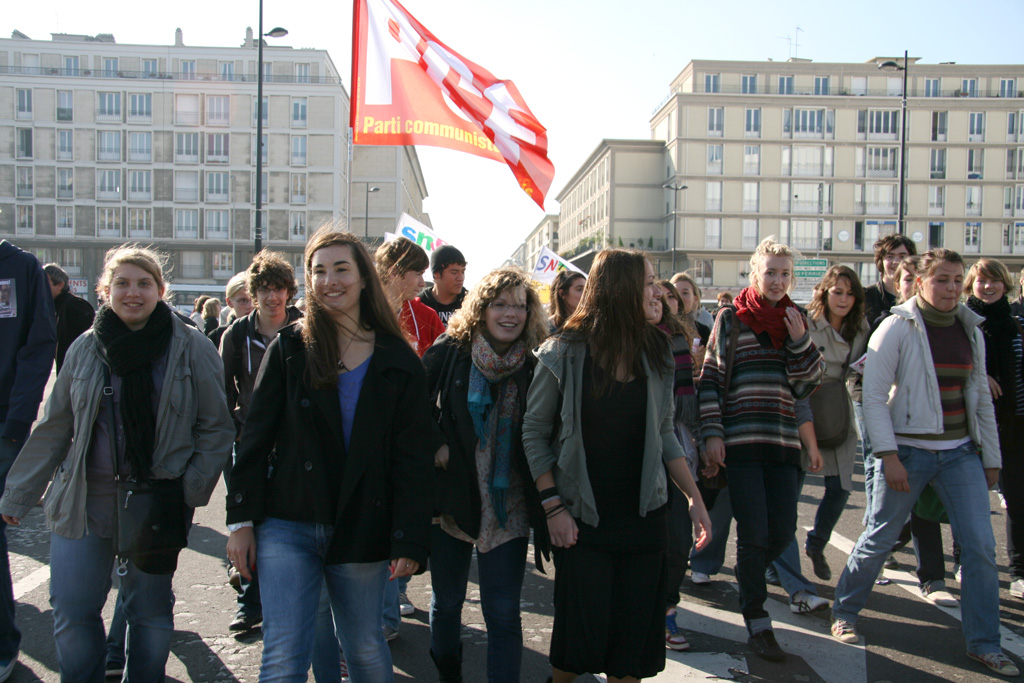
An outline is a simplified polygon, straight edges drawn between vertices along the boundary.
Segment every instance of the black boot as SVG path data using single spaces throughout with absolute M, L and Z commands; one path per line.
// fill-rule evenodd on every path
M 456 653 L 439 658 L 435 654 L 431 649 L 430 655 L 438 671 L 440 683 L 462 683 L 463 679 L 462 674 L 462 657 L 463 651 L 461 642 Z

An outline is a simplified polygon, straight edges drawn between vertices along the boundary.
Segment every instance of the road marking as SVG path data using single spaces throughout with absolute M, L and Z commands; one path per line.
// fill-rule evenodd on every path
M 50 576 L 50 569 L 48 565 L 42 565 L 21 579 L 13 583 L 13 595 L 15 600 L 20 600 L 23 596 L 37 588 L 48 581 Z

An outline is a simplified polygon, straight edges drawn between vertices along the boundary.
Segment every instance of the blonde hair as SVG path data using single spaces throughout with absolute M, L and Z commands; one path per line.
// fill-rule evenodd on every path
M 447 335 L 455 340 L 459 347 L 465 349 L 469 348 L 474 335 L 486 329 L 486 307 L 506 290 L 523 289 L 526 299 L 527 317 L 523 331 L 519 337 L 525 341 L 527 349 L 534 349 L 548 334 L 548 324 L 540 298 L 536 291 L 531 285 L 531 278 L 524 270 L 511 267 L 504 267 L 492 271 L 479 281 L 467 295 L 463 304 L 452 316 L 447 327 Z
M 241 272 L 234 275 L 227 283 L 225 287 L 225 298 L 232 298 L 241 290 L 247 290 L 247 272 Z
M 219 315 L 221 308 L 221 303 L 218 299 L 211 297 L 203 304 L 202 318 L 208 318 L 215 317 Z
M 153 249 L 142 247 L 136 244 L 124 244 L 110 249 L 105 253 L 103 269 L 97 281 L 96 292 L 103 300 L 113 280 L 114 270 L 123 265 L 133 265 L 142 269 L 152 276 L 163 296 L 167 295 L 168 291 L 164 278 L 165 266 L 167 258 Z
M 964 280 L 964 291 L 969 296 L 973 291 L 973 285 L 975 281 L 979 276 L 983 275 L 990 279 L 1001 281 L 1004 285 L 1004 295 L 1009 297 L 1014 288 L 1014 284 L 1008 270 L 1004 264 L 997 260 L 989 258 L 982 258 L 971 266 Z
M 762 240 L 756 248 L 749 260 L 749 273 L 748 278 L 751 285 L 761 293 L 758 277 L 768 258 L 773 257 L 784 257 L 795 263 L 796 260 L 802 258 L 800 253 L 788 245 L 776 241 L 774 234 Z M 791 280 L 790 288 L 796 281 Z

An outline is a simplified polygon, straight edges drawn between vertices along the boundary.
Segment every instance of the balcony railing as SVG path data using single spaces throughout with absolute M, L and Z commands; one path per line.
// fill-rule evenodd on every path
M 16 236 L 34 236 L 34 227 L 30 226 L 18 225 L 16 228 Z
M 32 120 L 32 110 L 18 110 L 16 113 L 16 120 Z
M 199 163 L 199 152 L 175 152 L 175 162 L 180 163 Z
M 189 227 L 175 226 L 175 239 L 198 239 L 198 228 L 194 227 Z M 202 277 L 202 268 L 199 269 L 200 275 L 188 275 L 190 266 L 183 266 L 183 276 L 188 277 Z
M 182 265 L 182 277 L 189 278 L 201 278 L 205 277 L 205 270 L 204 266 L 198 265 Z
M 74 229 L 73 226 L 56 226 L 56 237 L 73 237 L 74 233 Z
M 56 156 L 57 160 L 73 160 L 73 150 L 69 149 L 57 149 Z
M 936 215 L 940 216 L 944 214 L 944 204 L 937 204 L 929 203 L 928 208 L 928 215 Z
M 869 203 L 865 203 L 865 213 L 869 215 L 895 215 L 897 212 L 897 207 L 895 206 L 895 202 L 887 203 Z
M 98 122 L 117 123 L 121 122 L 121 111 L 109 111 L 101 109 L 97 111 L 96 120 Z
M 133 162 L 150 162 L 152 159 L 152 154 L 151 149 L 129 149 L 128 156 L 128 161 Z
M 744 175 L 759 175 L 760 171 L 759 164 L 757 163 L 745 163 L 743 171 Z
M 17 184 L 16 191 L 16 198 L 33 198 L 33 184 Z
M 930 169 L 930 179 L 945 179 L 946 175 L 946 171 L 944 167 L 940 169 Z
M 225 228 L 215 228 L 207 227 L 207 239 L 212 240 L 229 240 L 229 231 Z
M 69 107 L 57 107 L 57 121 L 62 122 L 69 122 L 73 121 L 73 108 Z
M 307 158 L 306 155 L 297 155 L 293 154 L 291 157 L 291 166 L 305 166 L 307 162 Z
M 897 177 L 897 171 L 895 168 L 887 169 L 876 169 L 868 168 L 866 172 L 866 178 L 883 178 L 888 179 Z
M 198 201 L 199 197 L 199 193 L 198 188 L 175 188 L 174 196 L 176 201 Z
M 152 200 L 152 189 L 134 189 L 136 190 L 129 189 L 127 195 L 127 200 Z
M 306 237 L 304 228 L 299 229 L 297 228 L 292 228 L 290 231 L 290 241 L 305 241 Z
M 743 212 L 755 212 L 759 211 L 759 201 L 751 201 L 743 201 Z
M 741 85 L 728 85 L 720 84 L 711 91 L 706 91 L 703 81 L 697 81 L 686 87 L 677 87 L 673 93 L 761 95 L 812 96 L 826 97 L 846 96 L 900 98 L 903 89 L 876 88 L 872 89 L 855 89 L 844 87 L 834 81 L 830 82 L 828 93 L 816 94 L 813 85 L 804 87 L 790 85 L 781 91 L 777 82 L 758 83 L 755 88 L 745 87 Z M 965 91 L 958 87 L 949 87 L 939 90 L 930 88 L 927 93 L 925 87 L 908 87 L 908 97 L 926 97 L 933 98 L 966 97 L 996 98 L 1005 97 L 1024 98 L 1024 84 L 1018 83 L 1016 91 L 1005 92 L 997 83 L 994 87 L 983 89 L 978 87 Z M 875 72 L 873 65 L 869 71 Z
M 206 193 L 205 200 L 208 202 L 225 202 L 229 201 L 229 193 L 226 191 L 209 191 Z
M 824 168 L 822 164 L 807 164 L 793 163 L 791 176 L 806 177 L 822 177 Z
M 199 113 L 191 111 L 174 111 L 174 123 L 177 125 L 198 125 L 199 121 Z
M 207 113 L 207 125 L 216 126 L 227 126 L 230 122 L 230 118 L 229 114 L 215 113 Z
M 57 187 L 57 199 L 73 199 L 74 197 L 73 187 Z
M 120 161 L 121 159 L 120 147 L 100 147 L 97 152 L 97 159 L 100 161 Z
M 129 113 L 127 117 L 127 123 L 152 123 L 152 116 L 151 112 L 138 112 L 136 113 Z
M 148 228 L 129 228 L 129 238 L 152 238 L 152 230 Z
M 723 172 L 723 161 L 707 161 L 706 173 L 714 175 L 721 175 Z
M 306 204 L 306 197 L 305 193 L 299 194 L 292 193 L 290 196 L 290 203 L 295 204 Z
M 119 200 L 121 197 L 119 189 L 97 189 L 96 194 L 96 198 L 99 200 Z
M 0 66 L 0 74 L 35 76 L 73 77 L 113 79 L 143 79 L 220 81 L 257 83 L 257 74 L 226 74 L 203 72 L 138 71 L 120 70 L 114 72 L 81 68 L 66 68 Z M 333 76 L 311 76 L 277 75 L 264 73 L 264 83 L 342 84 L 341 78 Z
M 120 228 L 101 228 L 103 227 L 97 229 L 97 236 L 105 238 L 114 238 L 121 239 L 121 233 Z
M 206 159 L 207 163 L 229 163 L 229 156 L 227 153 L 219 154 L 212 153 L 208 153 Z
M 974 217 L 982 215 L 982 207 L 980 203 L 968 203 L 965 211 L 965 215 Z

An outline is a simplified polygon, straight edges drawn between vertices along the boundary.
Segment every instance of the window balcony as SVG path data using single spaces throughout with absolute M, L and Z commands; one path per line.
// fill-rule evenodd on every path
M 136 228 L 132 229 L 129 229 L 129 238 L 143 238 L 147 239 L 152 237 L 152 230 L 148 228 Z
M 147 113 L 138 112 L 134 113 L 129 113 L 127 117 L 127 123 L 136 123 L 145 124 L 152 123 L 152 113 Z
M 207 163 L 229 163 L 229 155 L 226 153 L 221 153 L 217 154 L 213 153 L 208 153 L 206 159 Z
M 17 184 L 16 191 L 16 198 L 32 198 L 34 193 L 32 184 Z
M 233 277 L 234 273 L 232 269 L 228 269 L 220 268 L 215 266 L 213 270 L 213 277 L 218 278 L 228 278 Z
M 57 187 L 57 199 L 73 199 L 74 197 L 73 187 Z
M 930 174 L 930 179 L 945 179 L 946 175 L 946 171 L 944 167 L 940 169 L 931 169 Z
M 56 226 L 56 237 L 73 237 L 74 233 L 73 226 Z
M 717 175 L 721 175 L 723 172 L 723 161 L 711 161 L 707 162 L 707 166 L 706 170 L 707 174 Z
M 291 128 L 307 128 L 307 123 L 306 119 L 297 119 L 293 118 L 291 122 Z
M 759 175 L 760 171 L 759 164 L 757 163 L 745 163 L 743 170 L 744 175 Z
M 292 193 L 290 196 L 290 204 L 306 204 L 306 193 L 298 194 Z
M 895 202 L 887 203 L 869 203 L 871 202 L 865 204 L 865 213 L 868 215 L 896 215 L 897 209 Z
M 229 202 L 229 195 L 227 191 L 222 192 L 208 191 L 206 194 L 205 200 L 208 202 Z
M 73 108 L 67 107 L 57 107 L 57 121 L 62 122 L 69 122 L 73 121 Z
M 292 166 L 305 166 L 307 163 L 307 159 L 306 155 L 299 155 L 293 154 L 291 157 L 291 162 L 290 162 Z
M 121 157 L 120 148 L 110 147 L 100 147 L 97 152 L 97 161 L 120 161 Z
M 176 201 L 199 201 L 199 193 L 198 188 L 175 188 L 174 197 Z
M 130 149 L 128 153 L 128 161 L 133 162 L 152 162 L 152 153 L 150 149 Z
M 215 228 L 207 227 L 207 240 L 230 240 L 229 231 L 225 228 Z
M 199 152 L 176 152 L 174 159 L 176 163 L 199 163 Z
M 937 204 L 929 203 L 928 208 L 928 215 L 935 215 L 939 216 L 944 215 L 944 204 Z
M 808 177 L 821 177 L 823 174 L 823 166 L 820 164 L 805 164 L 793 163 L 791 176 Z
M 722 211 L 722 203 L 721 199 L 714 199 L 712 200 L 708 200 L 706 203 L 705 211 L 712 212 L 718 212 Z
M 191 111 L 174 111 L 174 123 L 177 125 L 199 125 L 199 113 Z
M 16 236 L 34 236 L 34 228 L 31 226 L 18 225 L 16 228 Z
M 982 205 L 979 203 L 975 203 L 971 202 L 966 205 L 965 215 L 975 217 L 982 215 Z
M 121 232 L 119 228 L 97 228 L 97 236 L 103 238 L 110 238 L 121 239 Z
M 293 228 L 290 232 L 290 241 L 296 241 L 303 242 L 306 240 L 305 231 L 304 229 L 298 230 Z
M 743 212 L 759 212 L 759 201 L 744 201 L 742 207 Z
M 145 200 L 147 201 L 152 200 L 152 193 L 151 189 L 134 189 L 136 190 L 129 189 L 127 195 L 127 200 Z
M 121 195 L 119 189 L 97 189 L 96 194 L 96 198 L 99 200 L 117 200 L 121 199 Z
M 18 110 L 16 113 L 16 120 L 32 120 L 32 111 Z
M 191 227 L 175 226 L 175 239 L 198 239 L 198 227 Z M 189 275 L 189 270 L 190 266 L 183 266 L 183 277 L 202 277 L 202 267 L 192 266 L 190 268 L 199 268 L 199 275 Z
M 182 265 L 182 277 L 196 279 L 205 277 L 205 268 L 201 265 Z
M 97 112 L 96 121 L 100 123 L 121 123 L 121 115 L 119 111 L 115 112 L 101 110 Z
M 226 113 L 207 113 L 207 125 L 214 126 L 228 126 L 230 123 L 230 116 Z
M 57 160 L 66 160 L 68 161 L 73 160 L 73 150 L 67 149 L 58 149 L 56 155 Z
M 866 178 L 879 178 L 888 179 L 897 178 L 897 169 L 875 169 L 869 168 L 866 172 Z

